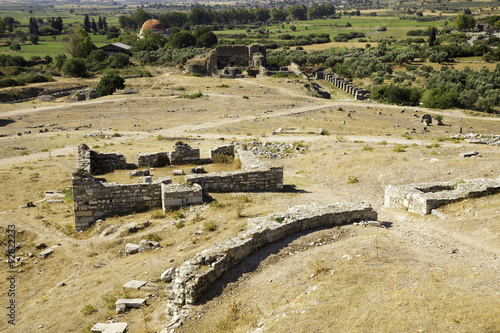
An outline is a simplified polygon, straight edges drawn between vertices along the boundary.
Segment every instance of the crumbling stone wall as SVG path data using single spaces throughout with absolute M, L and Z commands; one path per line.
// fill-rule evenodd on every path
M 121 154 L 111 153 L 99 153 L 92 150 L 85 144 L 80 144 L 78 147 L 78 168 L 83 168 L 91 174 L 96 175 L 108 173 L 121 169 L 130 169 L 136 167 L 134 165 L 127 164 L 125 156 Z
M 171 165 L 175 165 L 198 164 L 206 164 L 211 162 L 210 159 L 200 159 L 200 152 L 199 148 L 190 146 L 186 143 L 180 141 L 175 144 L 175 149 L 170 155 L 170 161 Z
M 176 270 L 169 288 L 169 296 L 167 312 L 171 315 L 177 314 L 185 304 L 195 304 L 200 298 L 221 275 L 245 259 L 248 255 L 264 246 L 300 231 L 323 227 L 330 227 L 362 220 L 377 220 L 377 213 L 369 204 L 337 204 L 326 206 L 305 205 L 290 208 L 288 212 L 272 214 L 266 217 L 247 220 L 250 229 L 221 243 L 216 243 L 211 247 L 199 253 L 193 258 L 185 262 Z
M 427 183 L 402 185 L 398 186 L 392 185 L 386 185 L 385 190 L 384 206 L 404 210 L 422 215 L 430 214 L 432 210 L 444 205 L 469 198 L 477 197 L 490 194 L 500 193 L 500 179 L 495 180 L 487 179 L 477 179 L 469 181 Z
M 283 189 L 283 167 L 273 167 L 266 163 L 262 163 L 251 151 L 239 150 L 238 155 L 240 159 L 243 170 L 228 172 L 219 172 L 203 175 L 189 175 L 185 177 L 188 184 L 200 184 L 205 192 L 212 192 L 216 193 L 235 192 L 270 191 L 278 191 Z
M 175 207 L 194 204 L 200 204 L 203 202 L 203 198 L 202 187 L 197 184 L 193 184 L 189 186 L 179 185 L 173 185 L 161 184 L 162 202 L 162 207 L 164 214 L 170 208 Z
M 217 155 L 226 155 L 234 157 L 235 155 L 234 145 L 222 145 L 210 149 L 210 158 L 212 159 Z
M 171 179 L 161 179 L 157 180 L 153 183 L 135 184 L 127 184 L 121 185 L 113 183 L 103 183 L 95 179 L 86 170 L 79 169 L 73 173 L 72 183 L 73 185 L 73 193 L 75 220 L 75 230 L 83 230 L 91 226 L 96 220 L 114 215 L 154 208 L 160 208 L 162 204 L 161 187 L 162 183 L 171 183 Z
M 155 153 L 141 153 L 137 154 L 138 164 L 137 162 L 138 167 L 164 167 L 168 165 L 170 165 L 169 154 L 168 152 L 157 152 Z

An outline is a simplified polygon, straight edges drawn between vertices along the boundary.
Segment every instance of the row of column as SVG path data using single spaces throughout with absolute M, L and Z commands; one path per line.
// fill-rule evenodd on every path
M 320 72 L 316 72 L 316 79 L 324 80 L 331 83 L 336 87 L 350 94 L 354 95 L 356 100 L 363 100 L 369 98 L 369 91 L 353 86 L 351 81 L 345 79 L 345 78 L 341 77 L 336 74 Z

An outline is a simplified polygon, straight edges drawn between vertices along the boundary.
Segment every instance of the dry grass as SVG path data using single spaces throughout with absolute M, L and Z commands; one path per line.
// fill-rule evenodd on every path
M 420 126 L 412 115 L 414 109 L 420 114 L 427 111 L 414 108 L 401 115 L 399 107 L 348 101 L 341 96 L 331 101 L 311 98 L 301 86 L 270 78 L 226 81 L 212 78 L 193 78 L 173 74 L 126 81 L 129 85 L 140 88 L 148 84 L 162 89 L 146 88 L 136 95 L 112 96 L 85 103 L 22 103 L 2 106 L 1 118 L 23 118 L 0 128 L 0 134 L 10 134 L 38 124 L 59 124 L 61 131 L 2 138 L 0 145 L 0 231 L 3 236 L 7 224 L 15 224 L 18 231 L 19 257 L 29 257 L 16 267 L 20 272 L 18 304 L 23 313 L 17 329 L 27 332 L 42 324 L 41 332 L 64 332 L 115 317 L 112 307 L 114 298 L 126 296 L 120 287 L 131 279 L 156 280 L 166 268 L 175 266 L 213 244 L 234 236 L 246 228 L 246 218 L 284 211 L 290 206 L 313 202 L 327 205 L 337 201 L 370 202 L 384 220 L 400 224 L 387 231 L 349 227 L 340 228 L 350 238 L 330 244 L 337 230 L 330 230 L 328 235 L 314 233 L 300 238 L 291 247 L 265 259 L 256 271 L 243 275 L 244 280 L 228 285 L 222 295 L 195 309 L 209 314 L 196 321 L 188 321 L 182 329 L 188 331 L 252 331 L 263 321 L 266 331 L 369 331 L 375 327 L 381 331 L 479 331 L 494 331 L 498 326 L 498 295 L 494 294 L 498 268 L 485 257 L 466 255 L 450 260 L 448 248 L 437 253 L 436 246 L 422 241 L 418 247 L 409 239 L 396 236 L 401 228 L 418 225 L 430 233 L 441 230 L 465 243 L 498 252 L 498 196 L 467 201 L 446 207 L 442 212 L 451 218 L 442 224 L 433 217 L 410 217 L 409 223 L 401 222 L 382 208 L 384 185 L 475 178 L 497 178 L 498 147 L 481 146 L 482 159 L 458 159 L 458 154 L 475 148 L 463 142 L 442 141 L 431 149 L 425 147 L 459 130 L 500 134 L 497 122 L 478 117 L 468 119 L 456 110 L 443 110 L 447 127 L 429 127 L 430 133 L 412 134 L 410 143 L 400 135 Z M 76 145 L 85 142 L 100 152 L 121 152 L 133 163 L 138 152 L 171 151 L 175 141 L 157 140 L 157 136 L 192 136 L 191 145 L 200 147 L 202 157 L 207 157 L 209 148 L 222 143 L 216 139 L 292 142 L 303 141 L 309 146 L 307 152 L 287 159 L 265 161 L 284 167 L 286 191 L 275 193 L 254 193 L 250 195 L 212 194 L 214 201 L 193 212 L 187 209 L 165 214 L 158 210 L 109 218 L 85 232 L 73 233 L 72 201 L 50 204 L 39 202 L 36 208 L 17 209 L 22 205 L 44 199 L 43 190 L 63 190 L 71 184 L 71 173 L 76 165 Z M 163 285 L 146 309 L 129 311 L 118 319 L 130 323 L 130 331 L 161 331 L 165 325 L 166 289 Z M 149 237 L 158 240 L 164 248 L 125 257 L 123 251 L 126 243 L 136 243 Z M 269 136 L 278 127 L 323 128 L 332 135 Z M 152 226 L 130 235 L 124 227 L 129 223 L 150 220 Z M 104 176 L 108 181 L 133 182 L 125 169 Z M 37 258 L 39 243 L 55 247 L 54 253 L 45 260 Z M 178 99 L 180 85 L 188 95 L 200 91 L 207 97 L 193 100 Z M 205 166 L 207 171 L 239 169 L 237 163 Z M 308 266 L 318 259 L 329 271 L 309 277 L 316 269 Z M 392 145 L 414 143 L 402 154 L 391 151 Z M 171 168 L 157 168 L 152 172 L 154 177 L 171 175 Z M 306 107 L 322 109 L 291 115 L 290 111 Z M 353 174 L 363 182 L 352 185 L 345 180 Z M 107 139 L 89 134 L 102 133 L 123 135 Z M 25 146 L 28 155 L 24 156 L 12 146 Z M 199 232 L 212 221 L 216 230 Z M 98 311 L 79 312 L 89 304 Z M 146 294 L 140 291 L 127 296 L 143 298 Z M 478 262 L 490 269 L 472 270 Z M 375 146 L 374 152 L 362 151 L 365 145 Z M 326 246 L 309 246 L 319 238 Z M 0 321 L 0 331 L 7 330 L 5 321 Z M 6 279 L 7 269 L 2 269 L 0 279 Z M 217 88 L 226 82 L 233 89 Z M 91 128 L 73 129 L 91 123 Z M 428 162 L 430 158 L 438 158 L 437 164 Z M 352 259 L 341 258 L 345 254 L 351 255 Z M 354 111 L 349 119 L 346 111 Z M 183 223 L 182 229 L 173 223 Z

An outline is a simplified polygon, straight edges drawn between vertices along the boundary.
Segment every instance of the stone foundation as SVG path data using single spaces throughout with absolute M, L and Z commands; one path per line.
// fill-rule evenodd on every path
M 305 205 L 290 208 L 288 212 L 272 214 L 266 217 L 249 219 L 247 224 L 250 229 L 221 243 L 216 243 L 211 247 L 199 253 L 193 258 L 185 262 L 175 270 L 175 274 L 169 288 L 169 298 L 167 311 L 168 315 L 175 315 L 181 310 L 183 306 L 196 303 L 217 279 L 228 270 L 240 263 L 253 252 L 266 245 L 298 232 L 321 227 L 330 227 L 362 220 L 377 220 L 377 213 L 367 204 L 338 204 L 326 206 Z
M 162 183 L 171 183 L 170 178 L 157 180 L 153 183 L 135 184 L 126 184 L 122 185 L 111 183 L 103 183 L 95 179 L 87 172 L 82 169 L 80 169 L 73 173 L 73 193 L 75 220 L 75 230 L 77 231 L 86 229 L 92 225 L 96 220 L 115 215 L 119 215 L 132 212 L 137 212 L 162 207 L 162 197 L 161 195 Z
M 114 170 L 134 168 L 136 166 L 127 164 L 125 156 L 121 154 L 111 153 L 106 154 L 104 153 L 99 153 L 92 150 L 85 144 L 80 144 L 78 147 L 78 167 L 82 168 L 92 174 L 98 175 L 113 172 Z
M 201 185 L 205 193 L 210 192 L 218 193 L 235 192 L 270 191 L 278 191 L 283 189 L 283 167 L 272 167 L 268 164 L 263 163 L 250 151 L 239 150 L 238 153 L 242 166 L 242 170 L 230 172 L 219 172 L 203 175 L 190 175 L 186 177 L 187 184 L 197 184 Z
M 385 193 L 384 206 L 404 210 L 422 215 L 430 214 L 432 210 L 444 205 L 469 198 L 478 197 L 491 194 L 500 193 L 500 179 L 495 180 L 481 179 L 477 179 L 463 182 L 450 182 L 428 183 L 403 185 L 397 186 L 388 184 L 385 188 Z
M 137 154 L 138 164 L 137 162 L 138 167 L 164 167 L 168 165 L 170 165 L 170 161 L 168 152 L 156 152 L 158 153 L 141 154 Z
M 162 209 L 165 214 L 170 208 L 175 207 L 194 204 L 201 204 L 203 201 L 203 197 L 202 188 L 199 184 L 194 184 L 190 186 L 177 185 L 173 185 L 161 184 L 162 205 Z

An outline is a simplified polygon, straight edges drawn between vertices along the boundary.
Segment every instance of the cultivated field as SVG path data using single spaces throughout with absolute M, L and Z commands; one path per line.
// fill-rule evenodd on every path
M 441 208 L 445 220 L 432 215 L 422 217 L 383 207 L 384 185 L 440 181 L 458 181 L 477 178 L 498 178 L 499 147 L 449 140 L 462 129 L 463 133 L 500 134 L 500 118 L 459 110 L 428 110 L 417 107 L 399 107 L 359 101 L 323 82 L 317 82 L 333 95 L 332 101 L 312 97 L 301 80 L 264 77 L 233 80 L 184 76 L 175 69 L 151 68 L 152 78 L 126 79 L 126 87 L 135 94 L 117 94 L 85 102 L 27 102 L 0 106 L 0 161 L 0 226 L 2 233 L 2 250 L 6 249 L 8 224 L 16 225 L 18 248 L 15 255 L 23 259 L 16 268 L 16 332 L 87 332 L 97 322 L 106 322 L 109 318 L 129 323 L 129 332 L 160 332 L 166 325 L 166 284 L 159 282 L 158 290 L 129 292 L 120 287 L 131 279 L 157 281 L 163 271 L 172 266 L 179 267 L 185 259 L 246 229 L 246 218 L 287 210 L 289 206 L 309 203 L 370 202 L 386 229 L 351 225 L 305 233 L 266 247 L 220 279 L 203 302 L 191 308 L 192 312 L 178 331 L 185 332 L 354 332 L 393 332 L 412 331 L 435 332 L 497 332 L 500 325 L 500 260 L 499 194 L 460 202 Z M 67 195 L 62 203 L 44 203 L 44 190 L 64 190 L 71 185 L 71 173 L 77 166 L 77 144 L 86 143 L 95 151 L 123 153 L 131 162 L 138 152 L 171 151 L 175 142 L 160 137 L 185 137 L 189 145 L 201 147 L 202 157 L 208 157 L 208 148 L 224 143 L 250 141 L 292 143 L 307 148 L 305 153 L 294 153 L 290 158 L 269 160 L 273 165 L 284 166 L 285 191 L 274 193 L 246 193 L 212 194 L 213 202 L 164 214 L 158 210 L 109 218 L 86 231 L 75 234 L 71 195 Z M 114 310 L 114 299 L 144 297 L 149 294 L 148 307 L 117 315 Z M 125 257 L 124 246 L 147 238 L 159 240 L 163 248 Z M 276 129 L 288 127 L 306 131 L 324 129 L 324 135 L 271 135 Z M 419 119 L 423 114 L 442 115 L 445 126 L 428 126 L 425 133 Z M 95 86 L 99 81 L 62 79 L 48 85 L 60 87 L 84 83 Z M 151 226 L 137 233 L 128 233 L 127 223 L 150 220 Z M 104 176 L 110 181 L 133 182 L 125 170 Z M 56 247 L 53 254 L 44 260 L 38 257 L 40 243 Z M 0 279 L 7 279 L 6 254 L 3 250 Z M 171 167 L 151 171 L 154 177 L 172 174 Z M 482 157 L 459 158 L 460 153 L 478 150 Z M 178 95 L 202 92 L 201 98 L 185 99 Z M 2 318 L 0 332 L 13 330 Z M 208 171 L 233 167 L 212 165 Z M 32 201 L 37 207 L 18 208 Z M 49 132 L 38 133 L 43 123 Z M 1 302 L 9 302 L 3 289 Z M 31 134 L 15 135 L 31 129 Z

